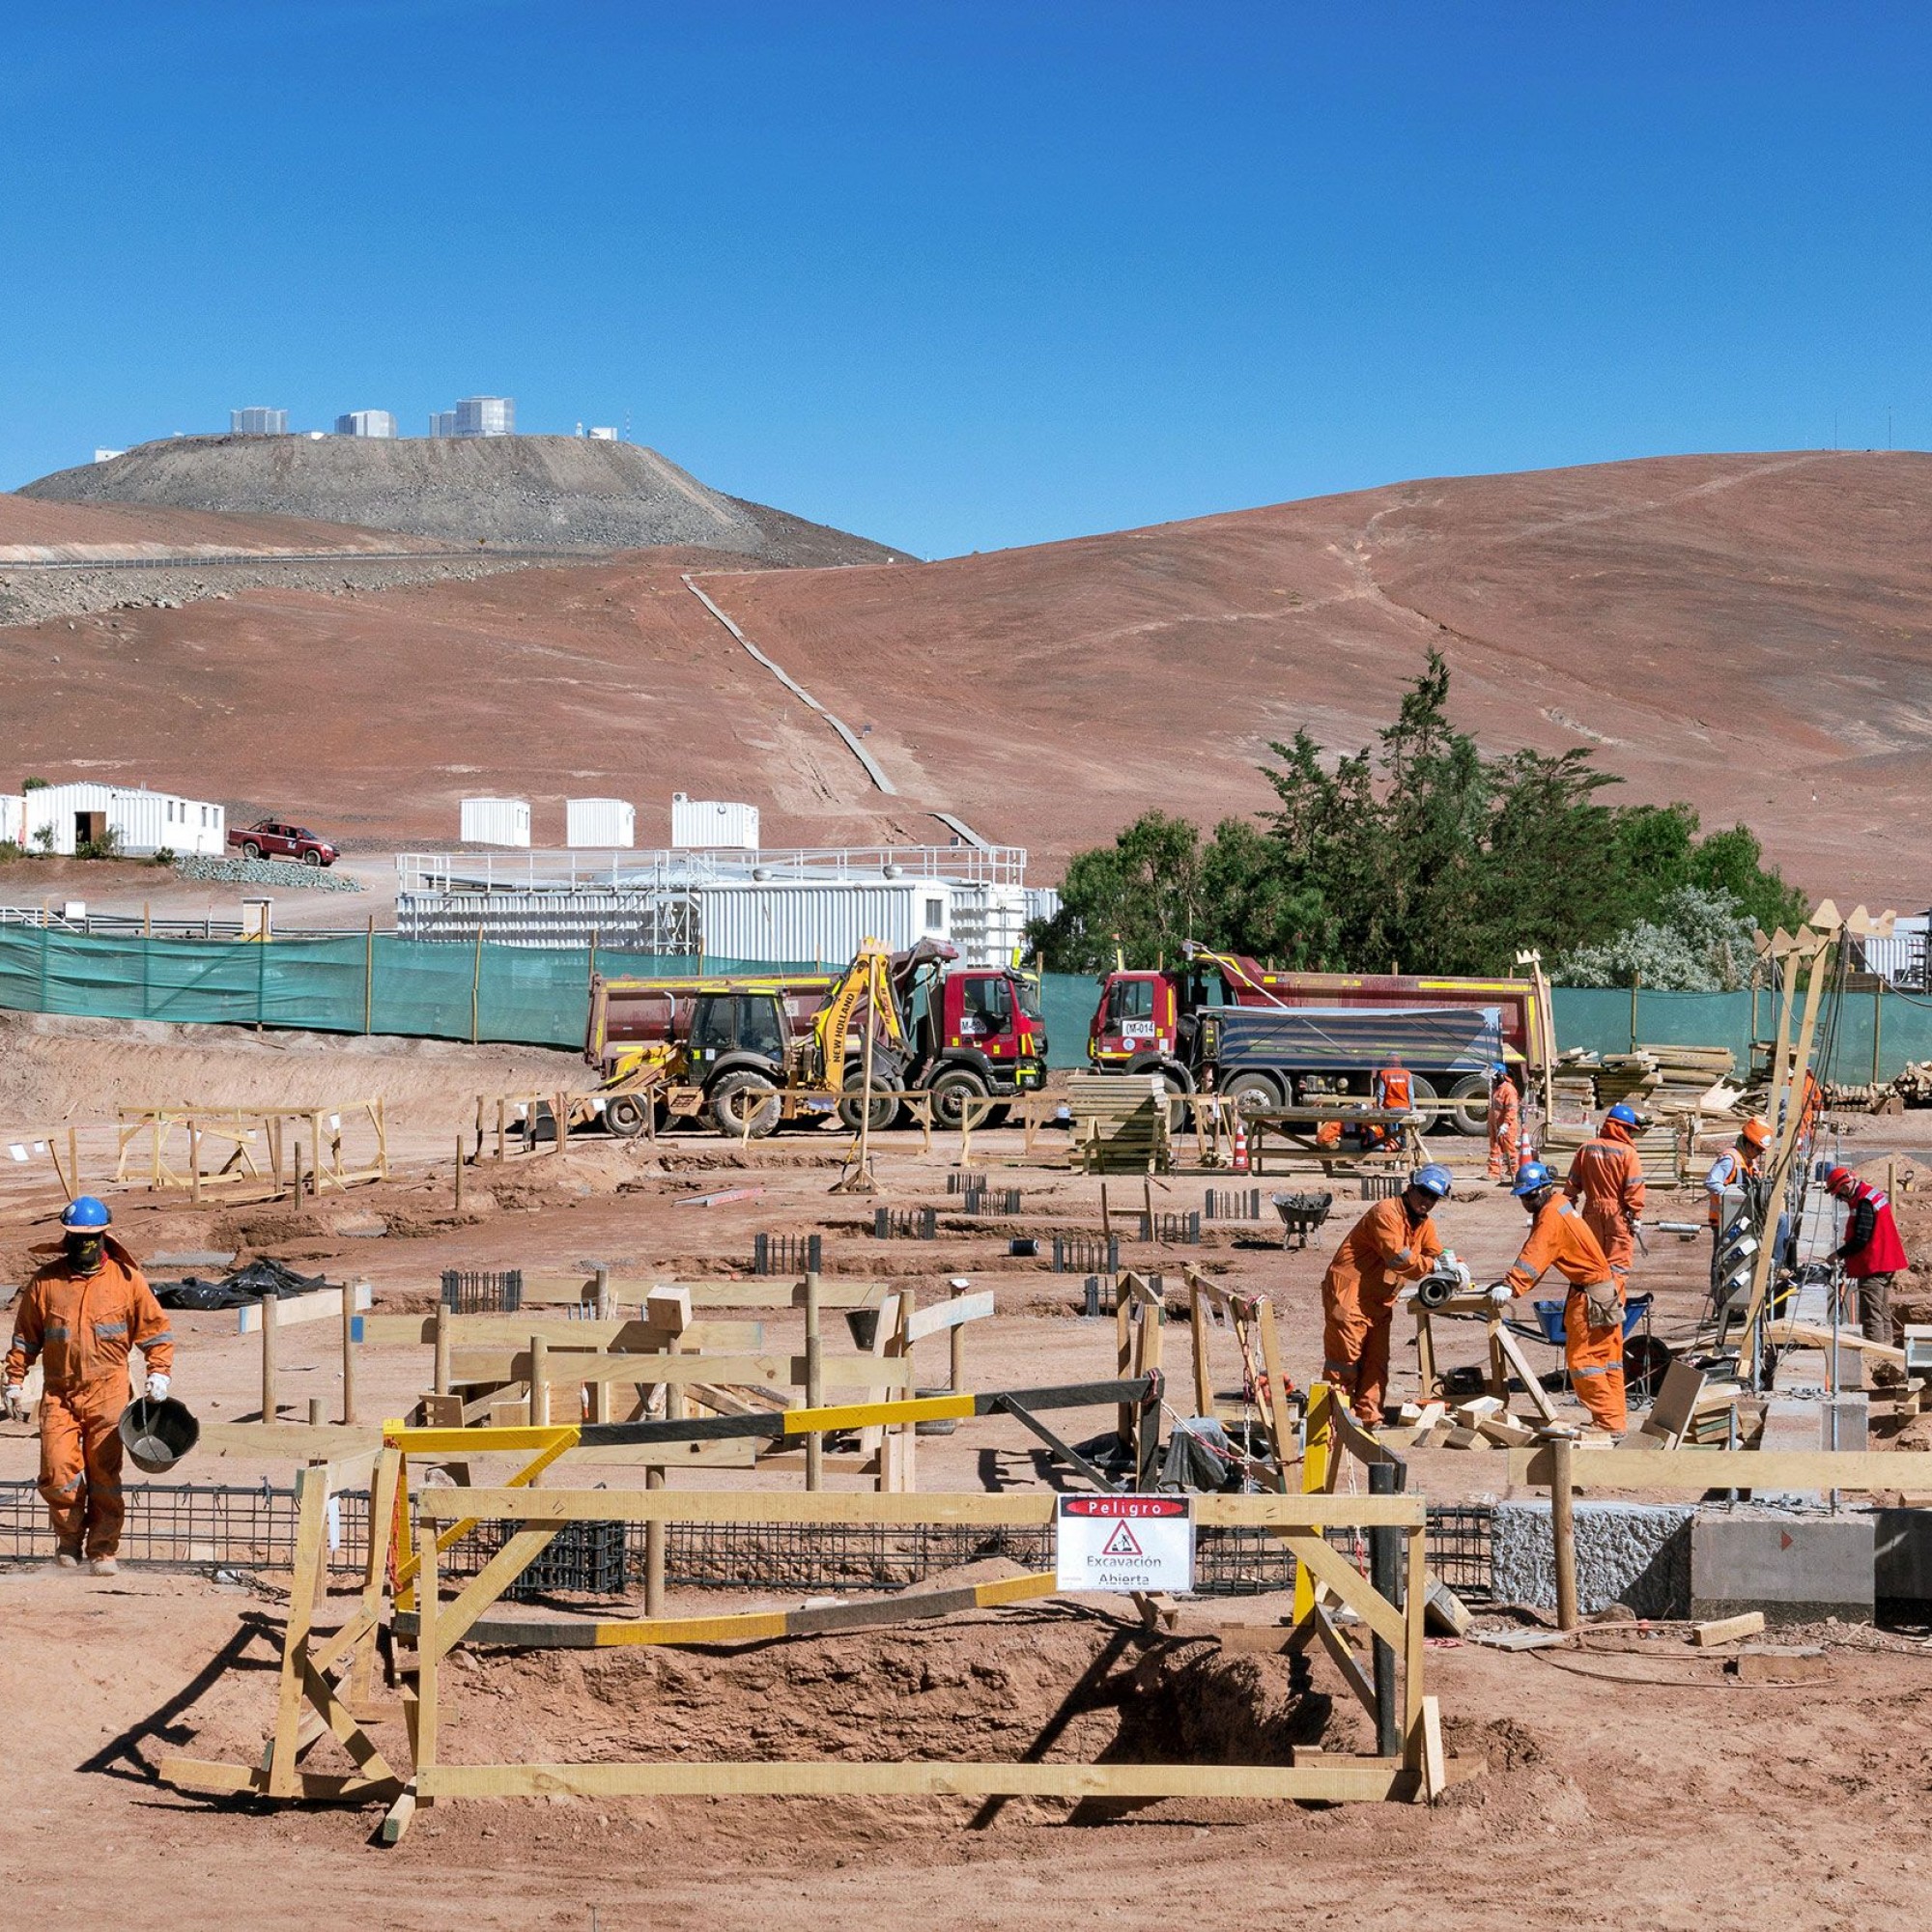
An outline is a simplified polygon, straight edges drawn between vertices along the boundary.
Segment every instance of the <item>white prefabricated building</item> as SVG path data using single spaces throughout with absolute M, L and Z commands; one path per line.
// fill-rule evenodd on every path
M 21 845 L 28 850 L 72 856 L 79 845 L 111 838 L 121 853 L 146 857 L 166 849 L 181 855 L 218 856 L 226 851 L 225 808 L 217 804 L 139 788 L 126 788 L 92 782 L 77 782 L 27 790 L 20 801 Z
M 566 845 L 573 849 L 629 849 L 635 846 L 635 808 L 626 801 L 604 798 L 566 799 Z
M 759 850 L 759 809 L 754 805 L 732 802 L 693 800 L 680 791 L 671 794 L 671 848 L 676 849 L 725 849 L 753 851 Z
M 531 807 L 527 800 L 504 798 L 470 798 L 460 801 L 460 838 L 464 843 L 524 848 L 531 845 Z
M 704 953 L 722 959 L 843 965 L 867 939 L 880 940 L 890 951 L 903 951 L 923 937 L 952 940 L 953 885 L 942 879 L 902 879 L 892 881 L 718 881 L 698 885 L 695 891 Z

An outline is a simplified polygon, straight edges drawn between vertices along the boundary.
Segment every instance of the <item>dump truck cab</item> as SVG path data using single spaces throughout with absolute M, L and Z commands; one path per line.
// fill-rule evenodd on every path
M 1045 1080 L 1047 1040 L 1037 978 L 1007 968 L 959 967 L 949 969 L 930 991 L 923 1025 L 916 1019 L 909 1031 L 922 1047 L 916 1082 L 932 1093 L 934 1120 L 948 1127 L 961 1123 L 968 1099 L 1016 1095 L 1042 1088 Z M 983 1124 L 998 1125 L 1004 1113 L 995 1108 L 984 1117 Z

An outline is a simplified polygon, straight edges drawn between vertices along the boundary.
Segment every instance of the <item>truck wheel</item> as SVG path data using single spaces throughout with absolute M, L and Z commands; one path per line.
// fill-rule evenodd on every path
M 1473 1137 L 1486 1135 L 1488 1124 L 1489 1083 L 1483 1076 L 1471 1074 L 1458 1081 L 1450 1092 L 1451 1109 L 1443 1118 L 1456 1132 Z
M 322 855 L 318 850 L 311 848 L 302 854 L 302 862 L 309 867 L 318 867 L 322 865 Z
M 941 1073 L 929 1084 L 934 1123 L 949 1129 L 956 1129 L 962 1124 L 965 1101 L 986 1097 L 989 1091 L 984 1081 L 970 1068 L 956 1067 Z
M 856 1096 L 841 1100 L 838 1107 L 839 1120 L 851 1131 L 858 1132 L 864 1115 L 867 1112 L 863 1100 L 864 1069 L 847 1072 L 844 1082 L 844 1093 Z M 874 1132 L 885 1131 L 893 1125 L 900 1110 L 900 1102 L 895 1098 L 875 1096 L 869 1110 L 869 1129 Z
M 607 1101 L 604 1117 L 607 1128 L 613 1135 L 628 1138 L 635 1137 L 643 1132 L 647 1120 L 646 1103 L 634 1094 L 619 1094 Z
M 1240 1114 L 1247 1115 L 1278 1108 L 1285 1104 L 1281 1089 L 1269 1074 L 1249 1071 L 1236 1075 L 1223 1091 L 1225 1096 L 1234 1101 Z
M 1412 1072 L 1410 1076 L 1411 1097 L 1421 1115 L 1420 1131 L 1426 1135 L 1437 1126 L 1440 1117 L 1431 1110 L 1439 1097 L 1437 1089 L 1427 1077 Z
M 995 1107 L 986 1114 L 981 1125 L 988 1129 L 997 1129 L 1005 1126 L 1009 1119 L 1010 1107 L 1004 1105 Z
M 261 850 L 259 844 L 250 840 L 242 842 L 242 851 L 244 859 L 252 861 L 261 858 Z
M 781 1111 L 774 1082 L 754 1071 L 742 1070 L 724 1074 L 710 1091 L 709 1101 L 713 1122 L 720 1134 L 735 1139 L 744 1137 L 749 1126 L 750 1138 L 762 1138 L 771 1134 L 779 1123 Z

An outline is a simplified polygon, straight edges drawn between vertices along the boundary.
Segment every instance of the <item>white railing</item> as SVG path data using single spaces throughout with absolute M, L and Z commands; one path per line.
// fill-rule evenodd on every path
M 396 855 L 399 890 L 406 893 L 615 891 L 632 893 L 682 888 L 715 882 L 800 880 L 815 882 L 861 882 L 892 877 L 982 884 L 1024 885 L 1026 848 L 961 844 L 948 846 L 659 850 L 487 850 L 441 853 L 404 852 Z

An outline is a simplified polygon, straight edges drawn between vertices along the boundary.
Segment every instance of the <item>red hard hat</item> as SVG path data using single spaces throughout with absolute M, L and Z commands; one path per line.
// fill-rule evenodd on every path
M 1856 1183 L 1856 1177 L 1849 1169 L 1839 1166 L 1832 1169 L 1827 1175 L 1825 1184 L 1828 1191 L 1835 1195 L 1844 1192 Z

